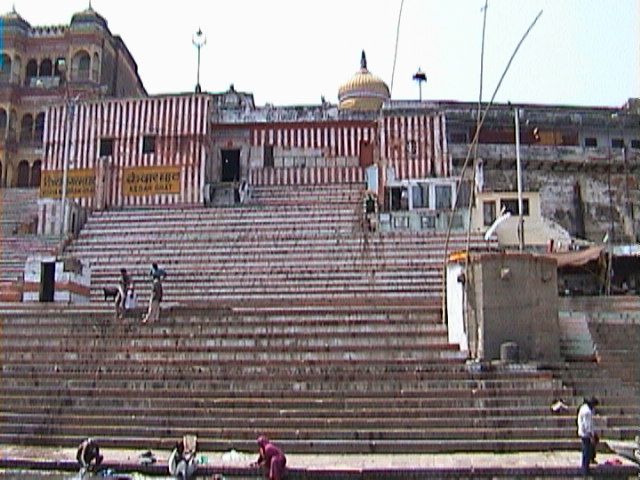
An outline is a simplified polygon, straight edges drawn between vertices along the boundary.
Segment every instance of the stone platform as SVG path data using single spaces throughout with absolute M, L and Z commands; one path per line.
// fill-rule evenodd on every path
M 499 477 L 520 478 L 580 478 L 580 451 L 546 451 L 497 454 L 488 453 L 363 455 L 332 455 L 288 454 L 288 480 L 301 479 L 379 479 L 464 478 L 495 478 Z M 76 472 L 78 467 L 75 461 L 75 449 L 32 447 L 0 445 L 0 468 L 7 469 Z M 248 466 L 258 455 L 253 452 L 205 452 L 199 454 L 198 459 L 205 461 L 199 466 L 200 478 L 261 478 L 259 470 Z M 142 450 L 100 449 L 105 458 L 105 466 L 119 473 L 138 472 L 135 477 L 140 478 L 139 474 L 154 476 L 166 475 L 169 451 L 153 452 L 157 460 L 154 465 L 142 466 L 139 461 Z M 598 453 L 598 465 L 593 465 L 592 474 L 594 478 L 636 478 L 640 471 L 633 463 L 613 454 Z M 4 478 L 9 474 L 6 469 L 0 476 Z

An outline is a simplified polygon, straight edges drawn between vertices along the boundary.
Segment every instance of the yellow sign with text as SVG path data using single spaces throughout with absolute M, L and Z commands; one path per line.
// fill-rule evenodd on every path
M 95 173 L 93 169 L 70 169 L 67 174 L 67 189 L 66 194 L 67 198 L 89 198 L 94 196 L 95 192 Z M 41 175 L 40 197 L 45 198 L 62 198 L 62 192 L 63 170 L 53 170 L 51 171 L 43 171 Z
M 123 195 L 134 196 L 139 196 L 159 194 L 179 194 L 181 190 L 181 168 L 173 166 L 156 166 L 152 167 L 136 167 L 124 169 L 123 190 Z

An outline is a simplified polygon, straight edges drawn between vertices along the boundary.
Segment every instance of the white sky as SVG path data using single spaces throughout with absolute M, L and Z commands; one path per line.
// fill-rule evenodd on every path
M 149 94 L 190 91 L 195 87 L 196 51 L 190 39 L 199 26 L 207 36 L 207 44 L 202 48 L 201 83 L 204 90 L 214 92 L 226 90 L 232 82 L 237 90 L 253 92 L 257 104 L 318 104 L 322 95 L 336 103 L 338 88 L 358 70 L 361 50 L 366 49 L 369 71 L 391 84 L 395 38 L 400 0 L 183 0 L 179 2 L 122 0 L 93 0 L 93 7 L 106 18 L 112 32 L 121 36 L 136 60 L 142 80 Z M 640 0 L 489 0 L 485 53 L 484 99 L 488 101 L 517 42 L 540 10 L 544 11 L 516 57 L 496 98 L 503 102 L 620 106 L 630 97 L 640 97 Z M 423 99 L 478 101 L 483 0 L 404 0 L 392 98 L 399 99 L 418 99 L 418 86 L 411 78 L 420 66 L 429 78 L 423 89 Z M 87 8 L 89 0 L 0 0 L 0 6 L 8 12 L 14 3 L 18 12 L 33 25 L 68 24 L 73 13 Z

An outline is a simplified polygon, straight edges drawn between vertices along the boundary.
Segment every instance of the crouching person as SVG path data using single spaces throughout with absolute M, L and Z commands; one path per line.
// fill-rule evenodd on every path
M 78 462 L 81 468 L 81 475 L 87 472 L 91 472 L 93 473 L 97 471 L 102 463 L 103 457 L 100 453 L 98 444 L 92 438 L 87 438 L 79 445 L 76 456 Z
M 260 436 L 257 440 L 259 448 L 259 456 L 256 462 L 251 466 L 259 466 L 265 468 L 268 473 L 268 480 L 282 480 L 284 477 L 286 469 L 286 458 L 282 450 L 276 446 L 265 436 Z
M 168 467 L 170 475 L 179 480 L 188 480 L 194 477 L 197 466 L 196 460 L 197 448 L 197 441 L 188 441 L 192 439 L 183 438 L 182 441 L 177 442 L 168 460 Z

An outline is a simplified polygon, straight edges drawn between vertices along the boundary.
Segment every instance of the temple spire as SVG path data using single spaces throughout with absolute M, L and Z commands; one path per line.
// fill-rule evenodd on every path
M 363 50 L 362 49 L 361 60 L 361 69 L 367 70 L 367 64 L 365 51 Z

